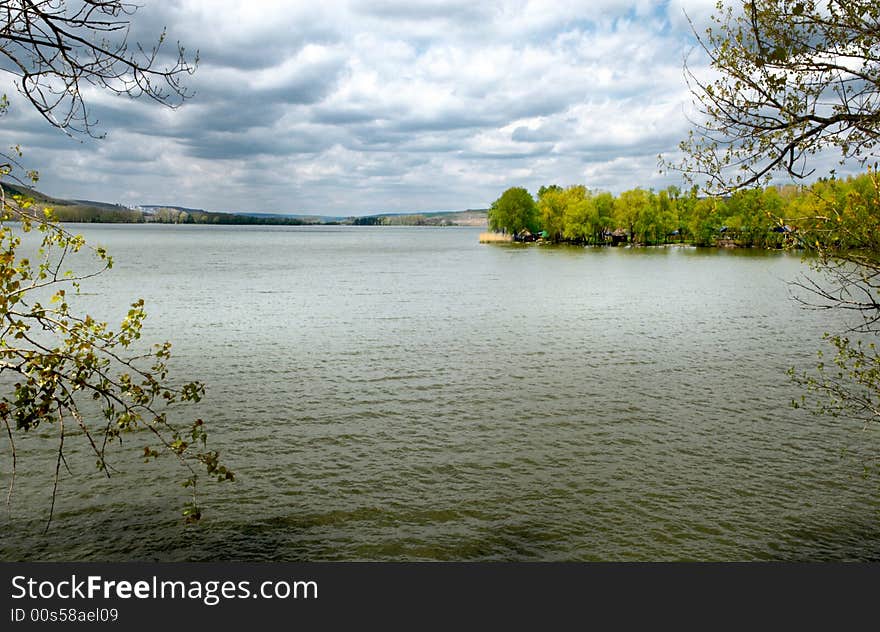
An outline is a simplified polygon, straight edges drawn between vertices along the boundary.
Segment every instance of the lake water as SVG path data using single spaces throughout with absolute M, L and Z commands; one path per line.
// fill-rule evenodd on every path
M 118 321 L 128 300 L 144 297 L 149 315 L 146 338 L 175 342 L 174 375 L 208 383 L 204 402 L 174 413 L 184 419 L 200 416 L 209 421 L 211 443 L 237 473 L 237 483 L 203 486 L 205 518 L 197 527 L 183 527 L 178 514 L 186 494 L 176 483 L 182 474 L 170 459 L 146 466 L 136 458 L 147 440 L 135 434 L 112 453 L 118 472 L 109 481 L 98 477 L 89 454 L 74 448 L 48 535 L 41 533 L 48 510 L 54 443 L 45 440 L 53 431 L 20 439 L 18 484 L 0 543 L 0 559 L 50 560 L 880 560 L 880 496 L 877 478 L 862 478 L 863 455 L 877 454 L 878 435 L 852 420 L 816 417 L 788 405 L 800 392 L 784 373 L 789 366 L 813 365 L 822 332 L 842 329 L 839 313 L 803 310 L 789 296 L 787 283 L 808 270 L 796 254 L 696 249 L 606 249 L 478 244 L 478 228 L 76 226 L 91 243 L 105 245 L 117 260 L 113 271 L 84 284 L 82 303 L 98 316 Z M 9 460 L 4 443 L 3 482 L 8 484 Z

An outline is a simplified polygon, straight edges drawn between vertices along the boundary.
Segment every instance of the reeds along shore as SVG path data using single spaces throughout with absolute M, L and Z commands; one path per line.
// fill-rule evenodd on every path
M 505 234 L 493 232 L 482 232 L 479 236 L 480 243 L 496 243 L 513 242 L 513 236 L 509 234 Z

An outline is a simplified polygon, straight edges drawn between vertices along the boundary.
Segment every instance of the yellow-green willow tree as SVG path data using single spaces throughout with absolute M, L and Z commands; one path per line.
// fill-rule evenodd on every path
M 182 465 L 182 483 L 192 491 L 183 513 L 189 522 L 201 518 L 196 491 L 199 470 L 218 480 L 233 480 L 234 474 L 221 464 L 218 451 L 207 448 L 206 424 L 201 418 L 177 425 L 168 418 L 168 406 L 183 402 L 198 402 L 205 388 L 199 381 L 172 381 L 169 377 L 170 342 L 146 346 L 139 342 L 146 313 L 143 299 L 133 300 L 115 326 L 75 311 L 68 300 L 87 279 L 110 270 L 113 260 L 102 248 L 90 249 L 81 236 L 70 233 L 45 210 L 36 210 L 31 200 L 21 196 L 8 197 L 0 185 L 0 375 L 14 386 L 0 398 L 0 416 L 8 443 L 5 457 L 11 461 L 8 502 L 15 488 L 15 478 L 21 474 L 15 439 L 20 432 L 49 432 L 56 442 L 53 494 L 46 528 L 51 522 L 55 498 L 70 441 L 85 441 L 95 458 L 98 471 L 110 477 L 108 449 L 128 434 L 146 461 L 168 454 Z M 118 0 L 40 1 L 0 2 L 0 68 L 14 76 L 19 96 L 53 126 L 70 135 L 83 134 L 100 137 L 90 117 L 83 89 L 87 86 L 134 98 L 144 97 L 174 108 L 189 96 L 181 81 L 195 70 L 197 56 L 189 58 L 179 44 L 169 57 L 164 49 L 165 33 L 151 49 L 128 43 L 127 38 L 136 6 Z M 15 148 L 0 158 L 0 176 L 21 179 L 20 151 Z M 68 269 L 74 254 L 91 250 L 95 266 L 91 271 L 79 272 Z M 33 259 L 22 252 L 23 238 L 29 233 L 37 233 L 38 253 Z M 0 116 L 12 105 L 5 95 L 0 102 Z M 35 171 L 26 176 L 35 181 Z

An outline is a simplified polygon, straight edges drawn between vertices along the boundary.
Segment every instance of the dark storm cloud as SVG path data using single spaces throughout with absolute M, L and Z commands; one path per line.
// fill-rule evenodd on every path
M 354 124 L 358 124 L 376 121 L 380 116 L 375 112 L 364 109 L 347 107 L 337 109 L 324 107 L 317 107 L 312 110 L 311 117 L 312 121 L 319 123 L 330 125 L 338 125 L 342 126 Z
M 296 154 L 316 154 L 329 148 L 334 143 L 332 135 L 310 131 L 288 131 L 282 134 L 273 134 L 271 130 L 260 130 L 247 134 L 228 132 L 207 132 L 195 137 L 190 137 L 181 142 L 189 148 L 193 156 L 206 159 L 248 159 L 256 155 L 265 155 L 278 157 Z
M 176 56 L 176 43 L 184 45 L 189 58 L 197 52 L 202 65 L 253 71 L 273 67 L 280 60 L 294 56 L 308 44 L 332 44 L 340 41 L 342 34 L 331 10 L 321 11 L 320 5 L 299 2 L 283 3 L 260 1 L 249 6 L 240 2 L 189 2 L 176 0 L 148 2 L 139 7 L 133 22 L 129 40 L 154 45 L 164 29 L 168 36 L 162 47 L 167 59 Z
M 192 83 L 195 92 L 200 101 L 206 100 L 210 101 L 228 99 L 253 103 L 271 101 L 290 105 L 318 103 L 336 87 L 345 69 L 345 59 L 340 55 L 331 53 L 312 59 L 301 51 L 299 55 L 289 58 L 255 72 L 244 72 L 239 69 L 217 66 L 207 66 Z

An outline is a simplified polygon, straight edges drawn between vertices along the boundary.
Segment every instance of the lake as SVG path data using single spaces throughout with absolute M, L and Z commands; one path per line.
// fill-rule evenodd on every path
M 132 434 L 110 456 L 118 471 L 107 481 L 96 474 L 93 457 L 76 447 L 62 479 L 53 524 L 43 536 L 54 464 L 53 428 L 20 440 L 18 481 L 0 548 L 4 560 L 541 560 L 880 560 L 880 488 L 876 477 L 862 477 L 863 457 L 877 454 L 878 435 L 849 419 L 813 416 L 788 404 L 801 393 L 784 372 L 813 365 L 822 333 L 845 328 L 839 313 L 803 309 L 789 297 L 789 282 L 810 271 L 796 253 L 679 248 L 592 248 L 478 244 L 479 228 L 85 225 L 73 227 L 115 256 L 113 270 L 84 284 L 80 304 L 94 314 L 118 322 L 132 299 L 147 300 L 145 339 L 174 342 L 173 375 L 205 381 L 209 391 L 200 404 L 173 411 L 176 419 L 206 418 L 212 444 L 238 475 L 235 484 L 203 485 L 204 521 L 192 528 L 181 524 L 182 474 L 169 458 L 146 466 L 139 459 L 146 437 Z M 3 483 L 9 484 L 8 445 L 3 444 Z

